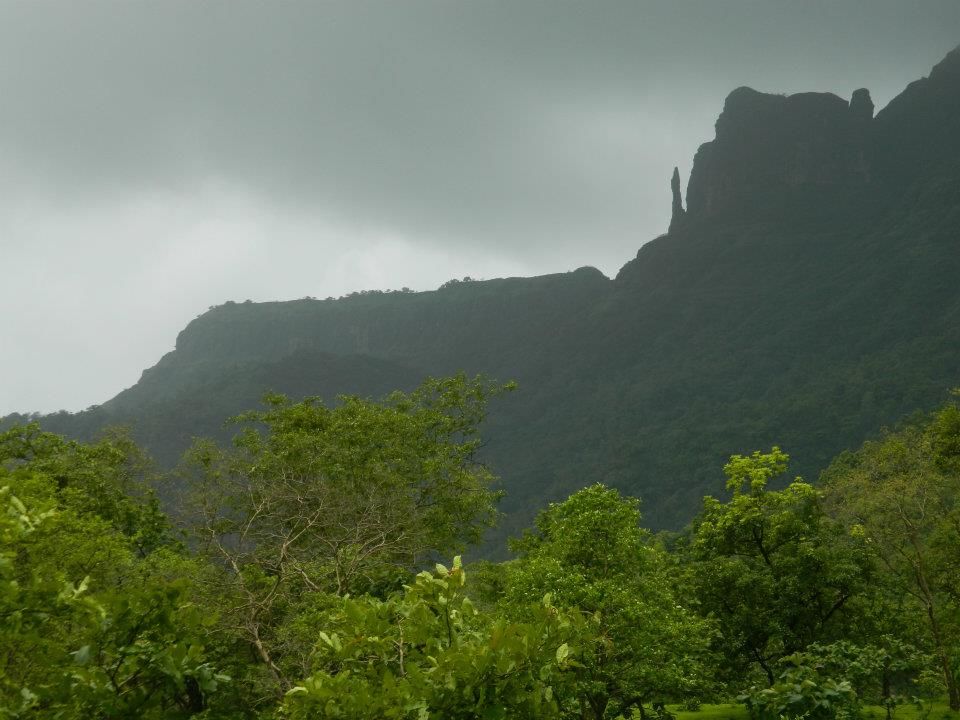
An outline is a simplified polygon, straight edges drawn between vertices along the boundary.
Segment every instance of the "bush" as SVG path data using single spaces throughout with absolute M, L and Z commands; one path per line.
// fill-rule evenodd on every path
M 857 694 L 848 680 L 829 676 L 822 672 L 823 666 L 815 663 L 811 655 L 804 653 L 797 653 L 783 659 L 785 669 L 772 687 L 760 689 L 752 687 L 748 693 L 737 699 L 745 704 L 753 720 L 797 719 L 814 720 L 831 720 L 857 717 L 859 704 Z

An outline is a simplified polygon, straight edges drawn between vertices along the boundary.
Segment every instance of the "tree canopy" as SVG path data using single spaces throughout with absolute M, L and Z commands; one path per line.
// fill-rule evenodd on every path
M 926 713 L 938 696 L 955 705 L 960 650 L 960 409 L 953 403 L 836 459 L 817 486 L 786 476 L 789 458 L 779 447 L 729 458 L 725 494 L 705 497 L 701 514 L 684 533 L 657 535 L 644 527 L 640 500 L 596 482 L 547 507 L 513 544 L 514 558 L 500 563 L 436 562 L 475 543 L 496 519 L 496 477 L 475 458 L 487 402 L 510 387 L 463 376 L 427 380 L 419 389 L 374 400 L 346 395 L 334 405 L 269 395 L 265 407 L 233 419 L 239 431 L 230 447 L 199 439 L 166 483 L 127 435 L 117 430 L 89 444 L 62 439 L 31 423 L 0 432 L 0 718 L 181 718 L 270 720 L 318 718 L 636 720 L 670 720 L 671 708 L 737 700 L 754 719 L 850 720 L 876 704 L 891 718 L 908 701 Z M 154 489 L 186 483 L 185 502 L 171 522 Z

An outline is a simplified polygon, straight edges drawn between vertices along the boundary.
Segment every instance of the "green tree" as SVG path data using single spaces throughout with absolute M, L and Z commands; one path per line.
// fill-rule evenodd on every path
M 209 442 L 198 442 L 187 457 L 190 520 L 204 554 L 224 569 L 212 591 L 227 598 L 224 628 L 249 644 L 271 675 L 277 693 L 303 672 L 313 638 L 299 640 L 280 629 L 294 622 L 298 606 L 311 603 L 310 594 L 342 595 L 397 586 L 399 579 L 436 554 L 460 550 L 478 539 L 496 520 L 494 475 L 474 457 L 480 442 L 477 433 L 488 399 L 510 387 L 462 376 L 428 380 L 411 394 L 396 392 L 381 402 L 346 396 L 332 409 L 313 398 L 293 404 L 282 396 L 267 397 L 269 408 L 237 418 L 250 425 L 236 437 L 234 450 L 222 451 Z
M 960 709 L 960 694 L 956 666 L 960 652 L 960 533 L 960 475 L 957 463 L 960 440 L 960 411 L 951 404 L 926 421 L 886 435 L 882 440 L 865 443 L 859 451 L 840 456 L 823 475 L 830 511 L 849 526 L 852 532 L 864 539 L 877 566 L 886 591 L 893 596 L 909 598 L 902 611 L 915 613 L 943 679 L 952 710 Z
M 799 478 L 780 491 L 767 488 L 770 481 L 786 472 L 788 456 L 775 446 L 770 453 L 756 452 L 749 456 L 734 455 L 724 468 L 731 497 L 725 502 L 707 496 L 702 513 L 694 522 L 686 547 L 690 581 L 703 611 L 718 619 L 722 630 L 717 646 L 724 654 L 730 678 L 744 678 L 750 666 L 761 668 L 769 685 L 774 685 L 776 665 L 781 658 L 801 651 L 814 642 L 840 638 L 855 617 L 851 606 L 867 585 L 869 565 L 862 545 L 823 513 L 819 491 Z
M 338 599 L 334 607 L 322 617 L 314 659 L 315 669 L 311 676 L 287 692 L 284 708 L 290 718 L 315 718 L 472 720 L 476 718 L 534 720 L 563 717 L 564 706 L 572 700 L 573 669 L 578 665 L 579 642 L 590 635 L 592 624 L 579 613 L 558 610 L 546 596 L 522 623 L 481 615 L 463 592 L 466 577 L 458 556 L 450 570 L 439 564 L 435 572 L 422 571 L 406 589 L 384 600 L 371 597 Z
M 205 657 L 199 615 L 185 599 L 181 584 L 166 582 L 157 565 L 178 561 L 178 546 L 170 540 L 155 501 L 127 495 L 129 444 L 112 438 L 93 445 L 72 443 L 29 426 L 14 428 L 0 435 L 0 656 L 0 717 L 119 718 L 179 718 L 205 711 L 208 699 L 222 680 Z
M 136 553 L 142 557 L 158 547 L 173 544 L 169 522 L 162 510 L 152 487 L 155 480 L 150 461 L 124 430 L 117 428 L 108 429 L 97 442 L 87 444 L 73 441 L 43 430 L 36 422 L 10 427 L 0 434 L 0 465 L 21 482 L 35 482 L 29 493 L 37 492 L 48 502 L 70 509 L 80 515 L 100 518 L 128 539 Z
M 598 484 L 577 492 L 561 503 L 551 505 L 538 516 L 535 529 L 513 544 L 520 558 L 509 564 L 502 607 L 506 613 L 520 617 L 545 593 L 550 593 L 559 606 L 579 609 L 594 616 L 599 625 L 597 642 L 585 650 L 583 665 L 578 671 L 579 718 L 597 719 L 635 707 L 643 714 L 645 702 L 698 696 L 707 690 L 703 682 L 709 662 L 708 646 L 714 630 L 713 623 L 700 617 L 687 605 L 687 595 L 675 585 L 676 573 L 667 555 L 640 526 L 639 501 Z

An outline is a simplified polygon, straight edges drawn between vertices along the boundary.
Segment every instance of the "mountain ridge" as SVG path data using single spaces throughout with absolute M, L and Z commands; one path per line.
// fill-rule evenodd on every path
M 519 382 L 520 391 L 491 410 L 484 458 L 505 478 L 505 535 L 526 524 L 538 506 L 598 480 L 642 496 L 651 527 L 676 528 L 691 518 L 702 495 L 722 489 L 720 469 L 727 455 L 780 443 L 795 455 L 799 472 L 815 475 L 832 456 L 912 411 L 934 407 L 960 376 L 960 106 L 960 48 L 875 115 L 868 92 L 858 88 L 849 101 L 824 92 L 781 96 L 740 88 L 728 95 L 712 140 L 697 149 L 684 204 L 676 202 L 679 177 L 670 178 L 674 214 L 668 233 L 644 244 L 611 280 L 593 268 L 531 278 L 454 282 L 427 293 L 363 293 L 335 300 L 304 300 L 269 303 L 226 303 L 193 320 L 177 337 L 176 348 L 145 372 L 137 384 L 88 412 L 44 417 L 47 428 L 83 437 L 110 423 L 132 424 L 135 435 L 167 465 L 196 433 L 223 438 L 222 419 L 248 407 L 268 388 L 297 395 L 382 394 L 395 387 L 410 388 L 424 375 L 468 371 Z

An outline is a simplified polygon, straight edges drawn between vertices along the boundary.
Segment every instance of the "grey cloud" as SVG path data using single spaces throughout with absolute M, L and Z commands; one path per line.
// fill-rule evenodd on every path
M 184 316 L 226 299 L 338 294 L 372 284 L 429 287 L 453 276 L 557 271 L 591 263 L 610 274 L 667 225 L 670 205 L 669 179 L 674 164 L 685 174 L 697 145 L 708 139 L 726 93 L 741 84 L 778 92 L 828 90 L 843 95 L 867 85 L 880 106 L 960 42 L 960 5 L 953 0 L 811 0 L 677 0 L 654 2 L 347 0 L 335 2 L 48 0 L 0 2 L 0 192 L 0 259 L 30 267 L 37 283 L 64 284 L 67 271 L 89 278 L 72 298 L 78 313 L 116 319 L 89 330 L 90 346 L 117 343 L 127 331 L 117 312 L 136 287 L 150 287 L 155 296 L 139 299 L 141 309 L 155 307 L 153 336 L 145 330 L 137 358 L 91 359 L 82 387 L 61 404 L 101 401 L 130 382 L 168 346 Z M 166 285 L 142 259 L 199 240 L 204 227 L 231 227 L 229 214 L 248 223 L 242 230 L 255 262 L 227 263 L 207 277 L 171 260 Z M 65 386 L 48 387 L 24 360 L 10 359 L 3 369 L 23 377 L 15 396 L 0 397 L 0 410 L 58 406 Z M 8 338 L 55 338 L 56 299 L 37 299 L 33 319 L 6 317 L 0 329 Z M 292 279 L 289 260 L 298 253 L 306 266 L 339 269 Z M 230 202 L 211 201 L 210 186 L 229 188 Z M 246 252 L 221 238 L 220 253 Z M 49 339 L 40 344 L 55 357 L 60 346 Z M 33 225 L 44 225 L 44 242 L 34 240 Z M 65 359 L 55 374 L 70 382 Z M 71 363 L 85 363 L 83 352 L 71 351 Z M 0 301 L 15 302 L 9 282 Z M 389 244 L 390 263 L 376 263 Z
M 845 95 L 862 84 L 872 85 L 876 97 L 888 98 L 906 71 L 921 72 L 955 43 L 960 11 L 953 3 L 932 3 L 926 17 L 907 2 L 859 2 L 481 3 L 393 2 L 292 3 L 167 1 L 163 2 L 20 3 L 5 7 L 0 49 L 3 147 L 27 171 L 81 190 L 119 192 L 147 184 L 182 186 L 209 176 L 223 176 L 270 197 L 272 202 L 305 205 L 451 242 L 486 242 L 511 252 L 535 253 L 548 247 L 575 245 L 586 234 L 633 232 L 637 241 L 663 226 L 665 183 L 673 164 L 687 162 L 698 142 L 709 139 L 710 125 L 726 92 L 743 83 L 770 90 L 831 89 Z M 602 122 L 590 132 L 592 107 L 638 119 L 633 138 L 602 139 Z M 577 157 L 613 155 L 604 177 L 581 178 Z M 640 140 L 661 150 L 652 163 Z

